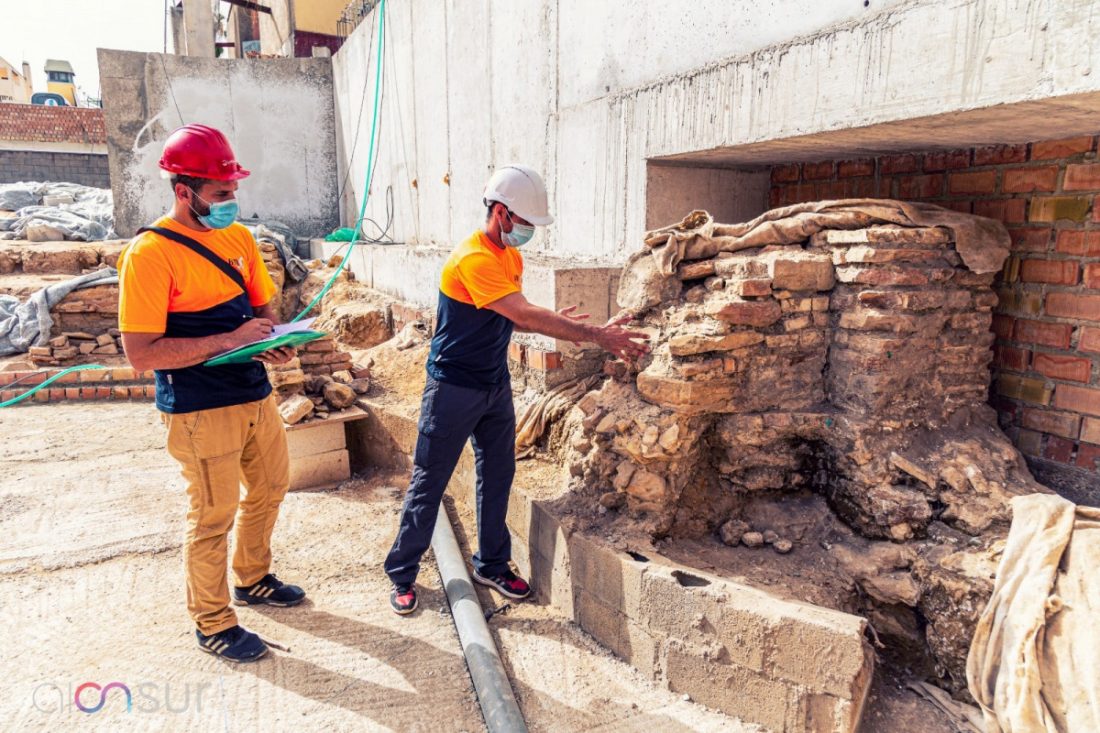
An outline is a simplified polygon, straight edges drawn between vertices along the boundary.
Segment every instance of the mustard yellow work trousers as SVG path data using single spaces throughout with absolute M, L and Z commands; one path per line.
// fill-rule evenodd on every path
M 260 401 L 182 414 L 163 414 L 168 431 L 167 450 L 180 463 L 189 499 L 184 556 L 188 610 L 198 629 L 207 636 L 238 624 L 227 587 L 227 543 L 229 531 L 236 525 L 233 570 L 236 586 L 252 586 L 269 572 L 271 560 L 270 540 L 278 512 L 289 486 L 289 459 L 284 426 L 273 395 Z M 241 497 L 241 483 L 246 489 Z

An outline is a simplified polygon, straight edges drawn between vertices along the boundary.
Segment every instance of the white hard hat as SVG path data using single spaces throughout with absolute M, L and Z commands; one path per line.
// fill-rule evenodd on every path
M 495 172 L 486 185 L 483 195 L 485 203 L 498 202 L 506 206 L 510 211 L 534 225 L 545 226 L 553 223 L 554 219 L 548 212 L 548 200 L 545 185 L 539 174 L 531 168 L 523 165 L 515 164 L 502 167 Z

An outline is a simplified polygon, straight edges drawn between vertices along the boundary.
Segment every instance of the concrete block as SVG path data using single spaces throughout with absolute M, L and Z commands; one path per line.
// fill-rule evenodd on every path
M 652 561 L 647 568 L 642 584 L 643 603 L 640 622 L 648 632 L 660 638 L 671 638 L 695 645 L 714 645 L 724 648 L 727 660 L 757 672 L 763 672 L 767 632 L 774 620 L 767 611 L 778 600 L 747 587 L 730 583 L 692 571 L 673 568 Z M 707 585 L 683 585 L 687 582 Z
M 627 555 L 580 533 L 575 533 L 569 537 L 569 552 L 574 592 L 582 588 L 600 601 L 634 619 L 640 619 L 642 608 L 642 585 L 646 565 L 634 560 Z
M 783 610 L 783 618 L 769 629 L 765 671 L 770 678 L 796 683 L 804 686 L 814 692 L 829 694 L 848 700 L 857 700 L 863 697 L 869 684 L 873 667 L 873 661 L 863 635 L 866 624 L 865 619 L 820 608 L 788 603 Z
M 858 729 L 863 700 L 853 701 L 822 694 L 812 693 L 793 686 L 788 693 L 786 731 L 803 731 L 807 733 L 852 733 Z
M 573 596 L 574 602 L 574 620 L 590 635 L 622 659 L 629 660 L 630 656 L 629 648 L 624 649 L 623 642 L 627 617 L 617 609 L 602 602 L 590 592 L 575 587 Z
M 291 459 L 346 449 L 344 424 L 340 423 L 333 423 L 321 421 L 308 424 L 305 428 L 287 432 L 288 449 Z
M 571 618 L 575 616 L 572 582 L 572 568 L 566 534 L 555 517 L 537 501 L 530 502 L 530 530 L 528 534 L 531 567 L 530 578 L 539 596 L 564 615 Z
M 800 729 L 786 727 L 788 690 L 784 683 L 769 679 L 760 673 L 735 664 L 726 664 L 710 660 L 674 642 L 667 651 L 665 675 L 672 691 L 689 694 L 693 700 L 750 723 L 755 723 L 773 731 L 788 731 L 794 733 Z
M 316 487 L 340 482 L 349 479 L 351 475 L 348 451 L 343 449 L 296 458 L 292 458 L 290 464 L 290 490 L 296 490 Z

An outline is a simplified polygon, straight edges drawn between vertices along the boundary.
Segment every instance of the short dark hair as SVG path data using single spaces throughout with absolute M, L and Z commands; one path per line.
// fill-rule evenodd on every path
M 181 174 L 174 174 L 169 178 L 174 192 L 176 184 L 181 184 L 197 192 L 203 185 L 216 182 L 211 179 L 189 176 Z
M 486 207 L 486 222 L 492 215 L 493 207 L 497 205 L 504 206 L 507 211 L 507 208 L 504 204 L 498 201 L 491 201 L 483 198 L 483 203 Z

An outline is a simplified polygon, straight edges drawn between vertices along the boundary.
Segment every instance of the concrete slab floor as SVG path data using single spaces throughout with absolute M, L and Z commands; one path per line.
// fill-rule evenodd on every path
M 404 484 L 399 476 L 349 482 L 336 492 L 292 492 L 286 499 L 274 540 L 275 570 L 286 581 L 302 583 L 312 600 L 297 609 L 239 609 L 242 624 L 291 648 L 251 665 L 234 666 L 198 652 L 184 605 L 180 546 L 184 525 L 184 497 L 175 465 L 163 449 L 163 432 L 156 411 L 147 404 L 31 406 L 0 411 L 0 427 L 9 444 L 0 466 L 0 530 L 6 538 L 0 553 L 0 640 L 9 672 L 0 684 L 0 715 L 18 730 L 52 730 L 77 724 L 92 730 L 282 729 L 291 725 L 333 730 L 476 731 L 484 728 L 434 565 L 429 556 L 421 576 L 421 611 L 406 619 L 390 613 L 381 562 L 394 532 Z M 532 731 L 755 730 L 655 687 L 572 625 L 535 605 L 519 605 L 492 623 Z M 87 681 L 103 686 L 116 680 L 131 687 L 133 712 L 126 712 L 121 691 L 109 691 L 103 710 L 88 715 L 70 703 L 76 688 Z M 98 703 L 94 687 L 80 698 L 86 704 Z

